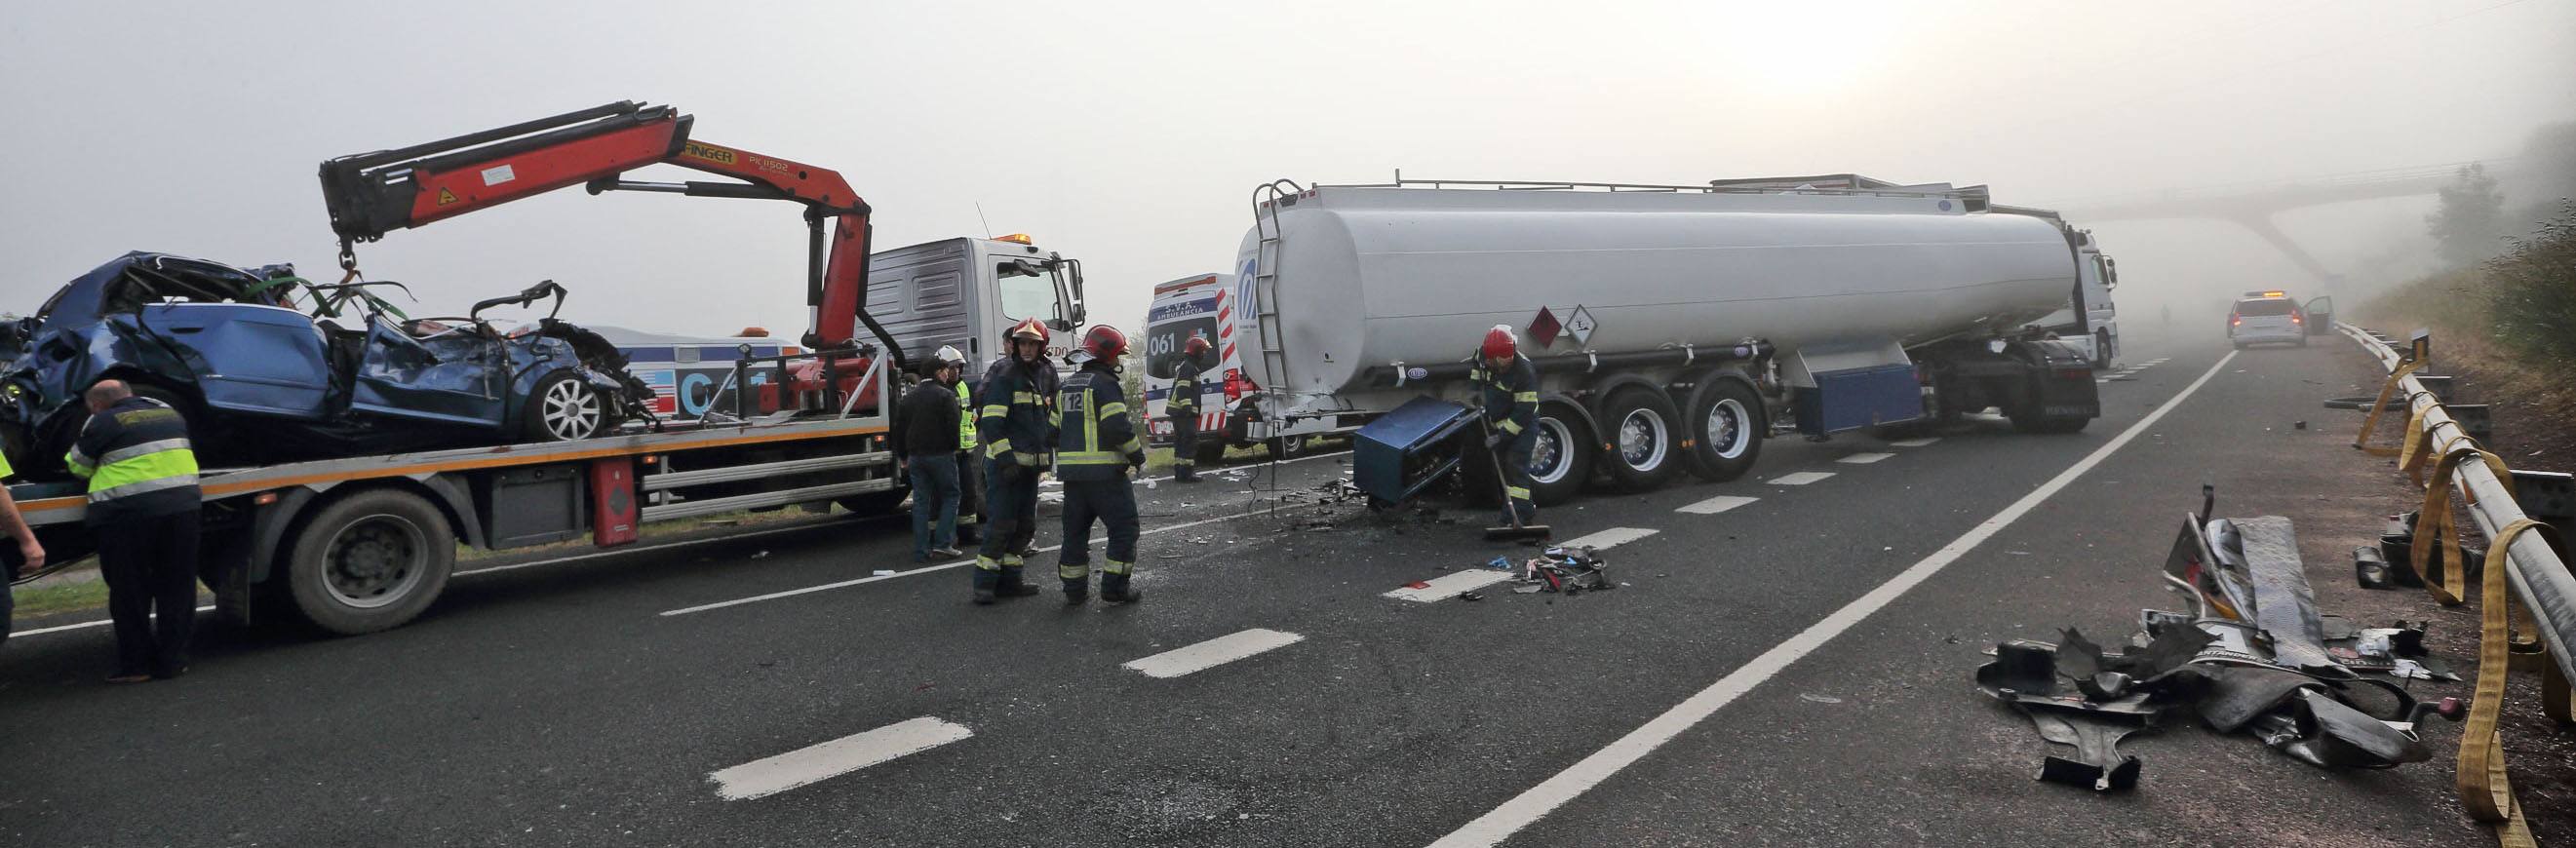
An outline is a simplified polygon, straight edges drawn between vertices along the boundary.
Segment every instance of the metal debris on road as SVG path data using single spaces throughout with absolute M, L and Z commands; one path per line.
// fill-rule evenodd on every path
M 2027 716 L 2046 740 L 2075 749 L 2071 756 L 2048 755 L 2036 777 L 2106 792 L 2134 788 L 2141 766 L 2138 758 L 2117 753 L 2124 736 L 2154 727 L 2167 710 L 2186 707 L 2219 733 L 2247 732 L 2290 757 L 2325 768 L 2386 768 L 2430 758 L 2415 728 L 2429 714 L 2458 720 L 2458 699 L 2420 704 L 2403 684 L 2415 679 L 2446 679 L 2447 666 L 2424 653 L 2422 624 L 2365 628 L 2317 611 L 2288 519 L 2276 517 L 2214 519 L 2214 495 L 2205 486 L 2202 510 L 2187 517 L 2162 568 L 2168 587 L 2186 597 L 2190 612 L 2143 610 L 2124 650 L 2112 653 L 2070 628 L 2054 643 L 2023 639 L 2004 640 L 1974 675 L 1979 690 Z M 2354 555 L 2364 586 L 2396 578 L 2383 551 L 2363 548 Z

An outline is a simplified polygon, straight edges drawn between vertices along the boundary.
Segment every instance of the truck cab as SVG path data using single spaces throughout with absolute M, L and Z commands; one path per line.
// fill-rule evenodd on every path
M 969 380 L 976 379 L 999 353 L 998 334 L 1016 321 L 1033 317 L 1046 321 L 1055 331 L 1048 350 L 1049 360 L 1060 361 L 1079 338 L 1074 331 L 1086 321 L 1080 262 L 1035 245 L 1031 236 L 1016 234 L 993 238 L 950 238 L 873 253 L 868 278 L 867 312 L 900 347 L 908 361 L 918 361 L 943 346 L 953 346 L 967 355 Z
M 2067 227 L 2066 231 L 2074 256 L 2077 283 L 2070 295 L 2068 306 L 2035 322 L 2084 354 L 2091 366 L 2098 370 L 2109 368 L 2119 352 L 2119 334 L 2112 291 L 2117 287 L 2117 261 L 2101 252 L 2091 232 Z

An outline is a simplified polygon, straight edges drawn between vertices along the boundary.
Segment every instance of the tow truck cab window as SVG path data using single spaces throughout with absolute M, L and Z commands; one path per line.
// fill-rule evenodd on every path
M 1067 318 L 1063 303 L 1059 298 L 1055 276 L 1031 260 L 1010 259 L 997 262 L 995 274 L 1000 294 L 1002 311 L 1007 320 L 1014 321 L 1033 317 L 1050 320 Z

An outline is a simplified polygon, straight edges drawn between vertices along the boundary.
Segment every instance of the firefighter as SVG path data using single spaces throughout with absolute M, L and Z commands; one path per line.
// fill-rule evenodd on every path
M 1049 332 L 1044 322 L 1032 317 L 1014 324 L 1004 336 L 1006 354 L 989 368 L 981 385 L 978 432 L 984 439 L 986 477 L 984 504 L 987 515 L 974 578 L 973 602 L 990 605 L 998 597 L 1022 597 L 1036 593 L 1023 579 L 1023 556 L 1034 540 L 1039 475 L 1050 463 L 1055 434 L 1048 406 L 1057 381 L 1054 370 L 1044 359 Z
M 1086 333 L 1081 346 L 1087 357 L 1076 374 L 1065 380 L 1057 396 L 1062 449 L 1055 472 L 1064 485 L 1063 537 L 1059 555 L 1059 573 L 1068 606 L 1087 601 L 1090 580 L 1089 537 L 1094 519 L 1105 525 L 1107 537 L 1106 563 L 1102 569 L 1101 597 L 1112 604 L 1139 601 L 1142 593 L 1129 584 L 1140 533 L 1138 510 L 1129 475 L 1146 461 L 1142 441 L 1122 394 L 1119 362 L 1127 347 L 1126 336 L 1113 327 L 1098 324 Z
M 66 460 L 72 474 L 87 479 L 86 523 L 98 539 L 101 572 L 109 590 L 109 607 L 119 651 L 119 666 L 108 682 L 131 683 L 177 677 L 187 670 L 186 658 L 196 604 L 200 497 L 197 464 L 191 448 L 187 424 L 178 411 L 158 401 L 134 395 L 123 381 L 104 380 L 90 387 L 83 396 L 90 414 Z
M 959 451 L 954 455 L 959 473 L 959 502 L 955 527 L 955 540 L 962 544 L 978 544 L 979 538 L 976 532 L 981 505 L 979 465 L 974 456 L 977 446 L 976 416 L 972 387 L 963 378 L 969 365 L 965 355 L 953 346 L 943 346 L 933 355 L 937 361 L 954 370 L 957 377 L 950 385 L 954 392 L 959 410 Z
M 1531 479 L 1528 468 L 1536 436 L 1535 429 L 1538 399 L 1538 382 L 1535 366 L 1529 359 L 1518 354 L 1516 335 L 1508 325 L 1496 325 L 1486 333 L 1478 354 L 1478 365 L 1471 373 L 1471 380 L 1479 386 L 1484 418 L 1488 425 L 1487 449 L 1498 451 L 1507 501 L 1504 524 L 1513 523 L 1510 516 L 1518 514 L 1520 524 L 1534 523 L 1537 513 L 1530 491 Z
M 1194 470 L 1199 420 L 1200 377 L 1206 366 L 1205 357 L 1211 347 L 1204 337 L 1192 336 L 1184 346 L 1183 355 L 1174 369 L 1173 381 L 1167 397 L 1166 412 L 1172 429 L 1175 473 L 1173 480 L 1179 483 L 1195 483 L 1200 481 Z

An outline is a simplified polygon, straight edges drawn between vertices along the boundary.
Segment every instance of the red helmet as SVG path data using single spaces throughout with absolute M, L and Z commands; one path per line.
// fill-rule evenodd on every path
M 1505 359 L 1514 357 L 1517 352 L 1517 341 L 1513 330 L 1507 325 L 1496 325 L 1485 334 L 1481 347 L 1481 356 L 1486 359 Z
M 1125 335 L 1115 328 L 1105 324 L 1095 326 L 1085 333 L 1082 343 L 1082 349 L 1098 359 L 1114 361 L 1126 351 L 1128 342 Z
M 1004 335 L 1006 344 L 1015 339 L 1026 338 L 1035 340 L 1043 344 L 1050 340 L 1050 332 L 1045 323 L 1039 319 L 1032 317 L 1016 322 Z
M 1207 340 L 1203 337 L 1193 335 L 1184 346 L 1184 355 L 1195 356 L 1208 350 L 1210 346 Z

